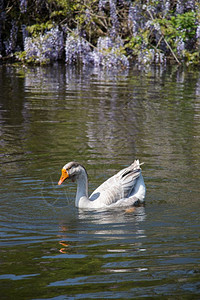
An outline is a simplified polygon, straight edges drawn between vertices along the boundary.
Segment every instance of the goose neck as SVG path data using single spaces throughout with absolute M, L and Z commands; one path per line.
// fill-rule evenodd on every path
M 86 175 L 83 171 L 77 178 L 77 185 L 76 202 L 76 206 L 79 207 L 80 205 L 80 201 L 84 199 L 88 199 L 88 180 L 87 173 Z

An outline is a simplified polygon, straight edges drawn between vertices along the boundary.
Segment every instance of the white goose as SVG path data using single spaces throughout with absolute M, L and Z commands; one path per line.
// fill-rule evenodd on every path
M 62 169 L 62 174 L 58 183 L 60 185 L 68 178 L 72 180 L 77 182 L 77 190 L 75 202 L 76 207 L 83 208 L 107 208 L 125 206 L 131 206 L 139 203 L 143 203 L 146 191 L 144 181 L 142 176 L 141 171 L 139 160 L 135 160 L 129 167 L 123 169 L 100 185 L 91 195 L 92 196 L 88 197 L 88 178 L 86 170 L 82 165 L 76 162 L 70 162 L 65 165 Z

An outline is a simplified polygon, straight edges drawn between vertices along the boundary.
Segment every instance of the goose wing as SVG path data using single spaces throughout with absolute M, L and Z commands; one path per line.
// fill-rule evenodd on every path
M 132 164 L 128 167 L 120 171 L 116 174 L 107 180 L 96 189 L 91 195 L 89 199 L 92 201 L 97 201 L 105 204 L 106 205 L 110 205 L 122 199 L 130 197 L 133 193 L 134 187 L 141 173 L 141 169 L 140 167 L 139 160 L 135 160 L 133 164 Z

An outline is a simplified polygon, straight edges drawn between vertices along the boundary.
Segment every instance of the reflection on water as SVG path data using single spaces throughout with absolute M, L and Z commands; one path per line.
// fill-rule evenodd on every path
M 0 66 L 0 200 L 1 206 L 0 221 L 1 268 L 0 279 L 2 299 L 88 299 L 148 297 L 176 297 L 198 299 L 199 293 L 199 235 L 200 125 L 200 74 L 198 70 L 189 72 L 173 67 L 168 69 L 154 68 L 144 71 L 132 70 L 108 72 L 104 70 L 67 68 L 63 65 L 56 65 L 52 67 L 32 67 Z M 77 210 L 74 205 L 76 183 L 68 182 L 61 187 L 57 185 L 62 166 L 68 161 L 77 160 L 85 166 L 89 175 L 89 188 L 90 192 L 109 177 L 132 162 L 136 157 L 143 161 L 143 174 L 147 189 L 146 206 L 128 210 L 94 211 Z
M 96 212 L 92 214 L 91 224 L 98 224 L 98 230 L 93 232 L 95 234 L 100 234 L 104 235 L 104 234 L 109 238 L 113 239 L 120 238 L 120 234 L 124 239 L 124 235 L 129 233 L 130 228 L 126 229 L 126 215 L 129 214 L 128 210 L 124 209 L 120 214 L 118 210 L 116 210 L 105 212 Z M 132 213 L 134 216 L 134 220 L 132 217 L 132 222 L 134 221 L 134 229 L 137 232 L 134 234 L 138 234 L 137 228 L 135 226 L 140 222 L 145 220 L 145 212 L 144 207 L 138 207 L 140 208 L 135 208 L 135 209 Z M 80 220 L 85 220 L 87 221 L 87 223 L 90 218 L 90 213 L 85 212 L 80 210 L 78 216 Z M 110 223 L 112 226 L 109 231 L 108 227 Z M 104 231 L 104 226 L 102 225 L 106 225 Z M 113 228 L 114 224 L 116 224 L 115 227 L 114 226 Z M 133 232 L 130 233 L 133 234 Z
M 140 229 L 140 222 L 144 221 L 146 216 L 144 207 L 137 207 L 131 212 L 125 209 L 121 210 L 115 209 L 109 211 L 102 210 L 98 211 L 93 210 L 89 211 L 83 210 L 78 210 L 79 228 L 77 228 L 77 233 L 81 236 L 88 235 L 88 234 L 93 236 L 93 239 L 99 239 L 99 237 L 107 242 L 112 241 L 122 240 L 124 242 L 126 238 L 135 236 L 136 240 L 145 237 L 145 230 Z M 62 247 L 60 250 L 61 253 L 66 253 L 71 250 L 70 239 L 70 229 L 65 223 L 61 225 L 60 224 L 59 243 Z M 126 249 L 107 249 L 107 252 L 126 252 Z M 137 242 L 137 247 L 142 244 Z M 128 222 L 129 218 L 131 220 L 130 225 Z M 119 246 L 117 243 L 117 247 Z

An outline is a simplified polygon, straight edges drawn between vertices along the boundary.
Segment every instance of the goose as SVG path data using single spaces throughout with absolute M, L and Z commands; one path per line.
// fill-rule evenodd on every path
M 77 189 L 75 201 L 75 206 L 79 208 L 85 209 L 92 208 L 96 209 L 103 208 L 109 208 L 127 206 L 131 206 L 139 204 L 144 202 L 145 195 L 146 189 L 141 171 L 140 164 L 139 160 L 135 160 L 131 165 L 121 170 L 116 174 L 108 179 L 103 183 L 88 197 L 88 176 L 85 167 L 77 162 L 73 161 L 68 163 L 63 166 L 61 176 L 58 185 L 61 185 L 66 179 L 70 179 L 74 182 L 75 180 L 77 184 Z

